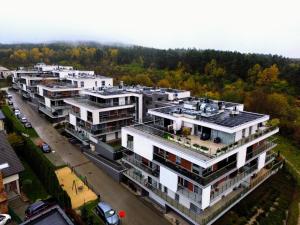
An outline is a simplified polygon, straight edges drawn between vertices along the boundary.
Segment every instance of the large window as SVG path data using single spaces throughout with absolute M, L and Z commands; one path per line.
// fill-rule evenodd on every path
M 133 149 L 133 145 L 134 137 L 133 136 L 128 134 L 127 137 L 127 148 L 129 149 Z

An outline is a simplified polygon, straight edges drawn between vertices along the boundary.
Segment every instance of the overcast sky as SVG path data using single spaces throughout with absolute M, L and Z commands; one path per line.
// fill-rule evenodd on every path
M 76 41 L 81 40 L 90 40 L 102 42 L 118 42 L 160 48 L 191 48 L 228 50 L 245 52 L 268 53 L 300 58 L 300 0 L 180 0 L 67 0 L 0 0 L 0 43 L 29 42 L 44 42 L 66 40 Z

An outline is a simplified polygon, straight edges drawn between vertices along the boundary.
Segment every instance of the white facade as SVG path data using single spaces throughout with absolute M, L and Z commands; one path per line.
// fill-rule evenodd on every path
M 274 157 L 270 151 L 276 145 L 268 139 L 278 132 L 278 128 L 267 127 L 266 122 L 270 116 L 242 111 L 244 105 L 231 103 L 220 103 L 214 114 L 208 115 L 210 108 L 203 112 L 200 104 L 193 108 L 186 109 L 181 106 L 172 106 L 154 109 L 148 112 L 154 116 L 154 124 L 140 124 L 122 128 L 122 146 L 130 150 L 130 154 L 125 156 L 122 160 L 130 169 L 123 174 L 129 179 L 145 190 L 150 192 L 149 196 L 163 206 L 168 205 L 193 223 L 197 224 L 193 218 L 181 211 L 182 207 L 195 212 L 199 215 L 209 207 L 213 207 L 218 201 L 223 201 L 224 197 L 240 188 L 249 186 L 252 179 L 264 169 L 273 161 Z M 177 208 L 169 203 L 175 200 L 182 206 Z M 183 134 L 184 129 L 188 130 L 190 134 Z M 173 200 L 167 201 L 165 194 Z M 141 171 L 141 178 L 135 176 Z M 172 133 L 166 132 L 171 127 Z M 156 195 L 157 191 L 163 194 Z M 207 103 L 207 108 L 211 106 Z M 153 188 L 157 190 L 152 192 Z M 212 115 L 214 119 L 210 119 Z

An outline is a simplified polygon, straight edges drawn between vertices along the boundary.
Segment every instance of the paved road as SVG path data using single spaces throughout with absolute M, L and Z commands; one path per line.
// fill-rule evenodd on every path
M 59 158 L 70 165 L 75 166 L 77 171 L 83 176 L 86 176 L 89 183 L 91 183 L 96 192 L 100 194 L 102 199 L 110 204 L 117 210 L 125 210 L 126 214 L 126 218 L 124 219 L 123 224 L 128 225 L 168 225 L 169 223 L 157 210 L 147 206 L 138 198 L 117 182 L 115 181 L 95 165 L 73 145 L 68 142 L 66 138 L 60 135 L 53 127 L 50 123 L 40 116 L 38 112 L 33 109 L 26 101 L 22 100 L 18 93 L 11 92 L 15 104 L 28 119 L 36 130 L 40 137 L 50 145 L 57 155 L 56 159 L 58 164 L 60 163 Z

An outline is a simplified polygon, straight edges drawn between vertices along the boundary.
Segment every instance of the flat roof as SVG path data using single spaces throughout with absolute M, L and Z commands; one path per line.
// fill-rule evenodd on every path
M 59 206 L 55 206 L 27 220 L 20 224 L 21 225 L 74 225 L 73 223 Z
M 90 110 L 98 110 L 104 108 L 114 107 L 127 106 L 125 105 L 121 105 L 113 106 L 113 105 L 97 103 L 92 101 L 87 98 L 70 98 L 63 100 L 67 103 L 76 106 L 81 106 Z M 134 104 L 130 104 L 128 105 L 132 105 Z
M 238 111 L 238 113 L 234 114 L 232 114 L 231 110 L 227 109 L 225 109 L 214 114 L 209 116 L 203 116 L 200 111 L 189 109 L 184 108 L 183 105 L 174 105 L 167 107 L 154 109 L 150 110 L 153 111 L 169 115 L 174 116 L 174 114 L 178 115 L 182 114 L 182 116 L 187 115 L 194 116 L 193 120 L 198 121 L 202 121 L 222 126 L 231 128 L 242 125 L 255 120 L 265 117 L 266 115 L 262 114 L 244 111 Z M 234 106 L 234 103 L 228 103 L 229 107 Z

